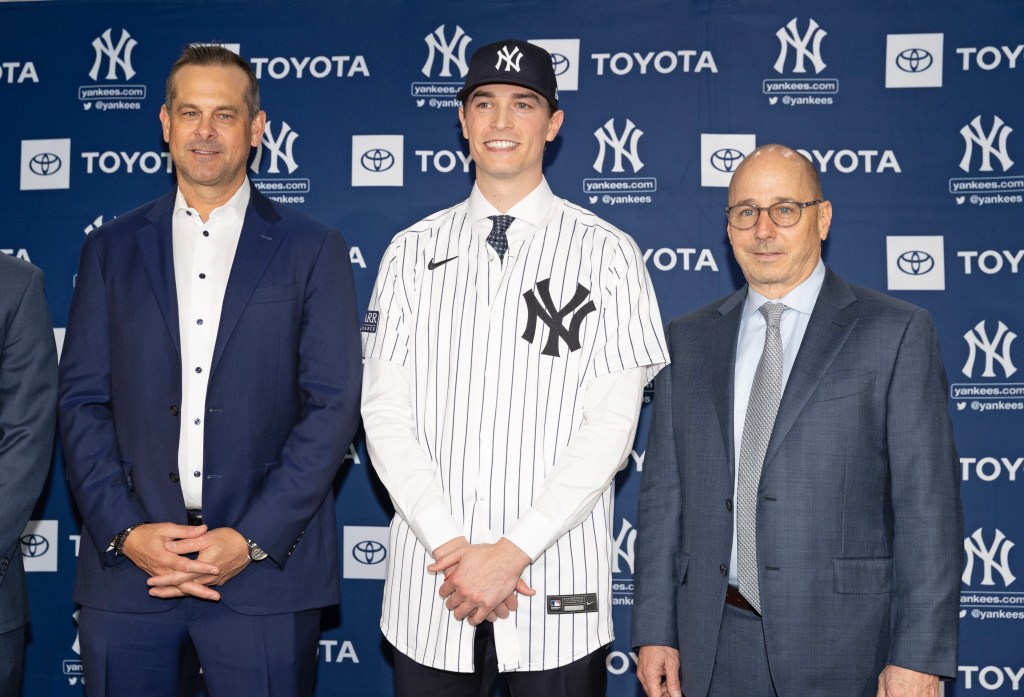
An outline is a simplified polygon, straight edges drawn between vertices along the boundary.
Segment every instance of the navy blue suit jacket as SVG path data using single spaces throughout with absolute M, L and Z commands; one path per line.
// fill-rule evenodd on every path
M 208 385 L 204 447 L 203 513 L 209 528 L 232 527 L 270 553 L 270 559 L 250 565 L 221 588 L 222 601 L 237 611 L 254 614 L 279 613 L 324 606 L 338 602 L 337 544 L 332 483 L 358 424 L 361 363 L 354 290 L 346 244 L 338 232 L 292 209 L 276 205 L 253 189 L 226 289 Z M 106 550 L 119 531 L 141 522 L 187 522 L 177 466 L 182 374 L 172 243 L 173 192 L 115 219 L 91 234 L 83 247 L 60 368 L 59 417 L 69 482 L 84 522 L 74 599 L 82 605 L 110 611 L 150 612 L 166 609 L 170 601 L 148 596 L 145 572 Z
M 786 386 L 764 463 L 758 499 L 758 560 L 765 640 L 775 686 L 782 697 L 875 696 L 878 673 L 889 663 L 940 676 L 955 677 L 963 529 L 957 458 L 947 407 L 946 380 L 933 325 L 927 312 L 878 292 L 851 285 L 828 271 Z M 733 434 L 734 367 L 741 312 L 747 288 L 671 323 L 668 334 L 672 364 L 659 374 L 639 504 L 633 645 L 670 645 L 680 650 L 682 688 L 687 697 L 704 697 L 710 684 L 727 585 L 733 526 L 734 439 Z

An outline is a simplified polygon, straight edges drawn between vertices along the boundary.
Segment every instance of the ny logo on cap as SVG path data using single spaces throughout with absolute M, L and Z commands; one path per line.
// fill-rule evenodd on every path
M 507 46 L 503 46 L 498 53 L 498 60 L 494 69 L 501 69 L 503 63 L 505 67 L 503 69 L 507 72 L 513 70 L 520 73 L 520 62 L 523 54 L 518 47 L 514 47 L 510 52 Z

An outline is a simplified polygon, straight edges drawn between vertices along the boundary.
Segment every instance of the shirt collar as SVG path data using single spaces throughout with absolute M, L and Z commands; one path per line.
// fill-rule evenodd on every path
M 240 220 L 244 221 L 245 213 L 251 197 L 250 185 L 247 176 L 240 186 L 227 202 L 211 212 L 210 219 L 232 213 Z M 190 209 L 179 187 L 176 192 L 173 213 L 177 215 Z
M 552 203 L 554 196 L 544 177 L 535 189 L 509 209 L 507 214 L 534 227 L 539 227 L 543 224 Z M 467 216 L 471 226 L 493 215 L 501 214 L 483 195 L 475 183 L 467 205 Z
M 755 313 L 765 302 L 781 302 L 791 309 L 804 314 L 811 315 L 825 278 L 825 265 L 820 258 L 811 275 L 795 288 L 783 297 L 777 300 L 770 300 L 749 286 L 740 321 L 745 321 Z

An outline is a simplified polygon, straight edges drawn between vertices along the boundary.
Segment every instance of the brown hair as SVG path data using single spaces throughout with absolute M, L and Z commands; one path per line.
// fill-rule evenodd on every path
M 255 118 L 260 108 L 259 86 L 256 77 L 248 63 L 237 54 L 219 45 L 203 44 L 189 44 L 184 49 L 182 54 L 173 65 L 168 76 L 165 89 L 166 93 L 165 100 L 166 107 L 170 112 L 175 95 L 174 77 L 181 68 L 188 65 L 203 66 L 236 67 L 242 70 L 247 76 L 249 85 L 244 98 L 250 120 Z

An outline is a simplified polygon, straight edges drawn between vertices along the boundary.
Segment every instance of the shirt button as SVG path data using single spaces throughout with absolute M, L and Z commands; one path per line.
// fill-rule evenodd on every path
M 200 273 L 199 276 L 200 279 L 204 279 L 206 278 L 206 274 L 204 273 Z
M 178 416 L 179 414 L 179 410 L 177 406 L 172 404 L 169 408 L 169 413 L 173 416 Z
M 204 321 L 200 318 L 201 319 L 197 319 L 197 325 L 203 325 Z
M 723 576 L 728 574 L 728 568 L 725 564 L 721 564 L 720 567 L 720 571 Z
M 192 212 L 189 210 L 187 210 L 185 211 L 186 215 L 187 215 L 191 217 L 192 216 Z
M 202 233 L 204 237 L 209 237 L 209 232 L 204 230 Z
M 731 499 L 727 498 L 725 502 L 725 506 L 727 511 L 732 511 L 733 507 L 733 503 L 732 503 Z
M 198 471 L 194 471 L 193 474 L 193 475 L 195 478 L 199 478 L 201 475 L 202 474 Z
M 195 373 L 200 374 L 198 373 L 202 373 L 202 368 L 200 367 L 196 367 L 195 369 Z
M 200 425 L 201 423 L 201 419 L 197 418 L 194 420 L 194 424 L 196 425 Z
M 177 473 L 171 472 L 173 473 L 169 473 L 169 480 L 174 483 L 177 483 L 179 480 L 179 476 Z

